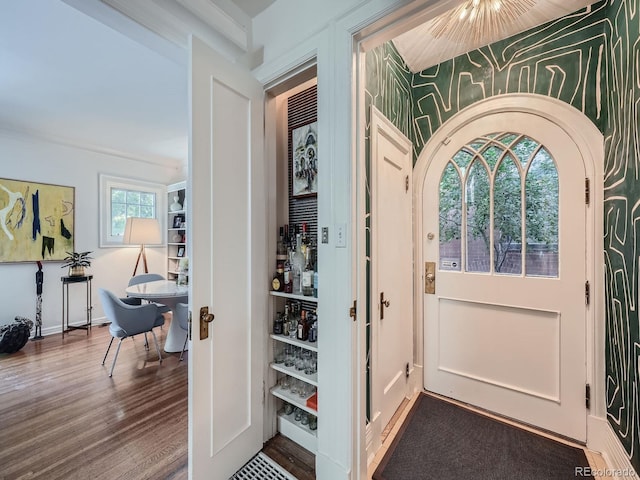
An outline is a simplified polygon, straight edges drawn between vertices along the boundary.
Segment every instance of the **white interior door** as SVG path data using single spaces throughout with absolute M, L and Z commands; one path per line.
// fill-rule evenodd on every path
M 429 166 L 423 189 L 423 224 L 422 239 L 425 262 L 435 262 L 435 294 L 424 294 L 425 388 L 582 441 L 586 440 L 585 382 L 586 313 L 585 298 L 586 264 L 586 239 L 585 168 L 577 146 L 562 129 L 550 121 L 529 113 L 509 112 L 482 117 L 451 133 Z
M 372 370 L 373 401 L 372 418 L 375 439 L 384 429 L 404 398 L 409 394 L 408 372 L 413 369 L 413 270 L 412 203 L 413 191 L 412 168 L 412 143 L 376 109 L 372 107 L 371 124 L 372 192 L 372 227 L 371 244 L 372 298 L 373 355 Z
M 189 197 L 188 249 L 190 253 L 190 309 L 193 314 L 192 343 L 189 362 L 189 478 L 227 479 L 261 449 L 263 436 L 263 325 L 266 308 L 266 245 L 265 232 L 266 204 L 263 165 L 263 90 L 246 69 L 232 64 L 194 37 L 191 42 L 190 89 L 191 113 L 188 193 Z M 206 306 L 215 317 L 210 325 L 208 339 L 199 340 L 199 310 Z

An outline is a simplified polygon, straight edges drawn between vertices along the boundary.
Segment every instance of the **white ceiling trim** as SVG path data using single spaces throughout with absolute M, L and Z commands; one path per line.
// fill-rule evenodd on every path
M 141 0 L 137 1 L 125 0 L 99 0 L 157 34 L 187 50 L 189 43 L 189 35 L 194 34 L 229 58 L 233 60 L 247 53 L 249 49 L 250 35 L 247 29 L 217 6 L 206 0 Z M 207 13 L 203 17 L 198 10 L 202 10 Z

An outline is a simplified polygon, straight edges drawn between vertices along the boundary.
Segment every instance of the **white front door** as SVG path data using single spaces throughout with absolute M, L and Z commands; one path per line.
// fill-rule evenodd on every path
M 586 441 L 585 381 L 586 316 L 585 295 L 586 267 L 586 236 L 585 167 L 578 148 L 572 139 L 553 122 L 529 113 L 509 112 L 483 116 L 450 133 L 428 167 L 422 193 L 423 213 L 421 237 L 424 261 L 435 263 L 435 294 L 424 294 L 425 388 L 581 441 Z
M 413 366 L 413 272 L 412 202 L 413 191 L 411 142 L 376 109 L 372 107 L 371 124 L 372 191 L 371 252 L 372 291 L 374 295 L 372 309 L 372 371 L 373 401 L 372 418 L 375 450 L 380 431 L 384 429 L 404 398 L 410 394 L 408 378 Z
M 265 232 L 266 204 L 263 165 L 263 90 L 246 69 L 232 64 L 194 37 L 191 42 L 190 97 L 191 102 L 188 194 L 189 198 L 188 248 L 190 255 L 190 309 L 193 315 L 192 336 L 189 363 L 189 478 L 227 479 L 262 448 L 263 436 L 263 382 L 264 314 L 266 310 L 266 245 Z M 214 318 L 209 325 L 208 338 L 200 340 L 200 307 L 207 307 Z

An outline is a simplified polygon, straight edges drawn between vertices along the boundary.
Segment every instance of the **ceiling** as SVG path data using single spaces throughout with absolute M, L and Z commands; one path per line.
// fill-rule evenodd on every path
M 178 167 L 186 163 L 188 154 L 187 44 L 189 31 L 226 47 L 228 56 L 251 56 L 251 23 L 253 18 L 277 0 L 12 0 L 0 2 L 0 128 L 101 151 Z M 445 48 L 436 47 L 439 39 L 426 37 L 424 27 L 418 27 L 395 40 L 398 49 L 412 67 L 419 70 L 443 60 L 432 54 Z M 521 30 L 578 9 L 591 2 L 587 0 L 536 0 L 546 8 L 533 9 L 520 26 Z

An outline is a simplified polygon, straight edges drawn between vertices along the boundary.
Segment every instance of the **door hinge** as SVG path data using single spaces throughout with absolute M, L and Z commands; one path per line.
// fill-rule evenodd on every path
M 349 315 L 355 322 L 357 319 L 357 300 L 355 300 L 353 301 L 353 305 L 349 310 Z
M 590 409 L 590 403 L 591 395 L 590 384 L 586 384 L 585 389 L 585 404 L 587 409 Z
M 188 313 L 188 340 L 192 340 L 192 314 L 190 310 Z
M 405 192 L 408 192 L 409 188 L 409 178 L 408 174 L 405 178 Z
M 585 202 L 587 206 L 590 205 L 590 180 L 589 178 L 585 178 Z
M 589 305 L 590 303 L 590 282 L 587 280 L 585 283 L 585 301 L 586 305 Z

